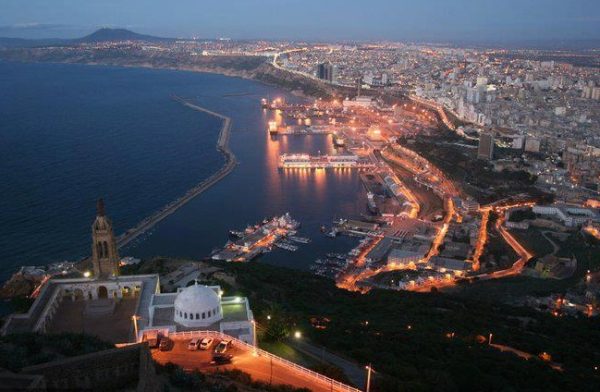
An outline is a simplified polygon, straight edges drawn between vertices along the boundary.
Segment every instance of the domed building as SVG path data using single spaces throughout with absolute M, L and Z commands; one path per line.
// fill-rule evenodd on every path
M 222 320 L 222 314 L 221 303 L 219 295 L 216 291 L 206 286 L 200 285 L 196 283 L 184 289 L 177 294 L 174 303 L 174 321 L 178 324 L 187 327 L 195 327 L 204 328 Z
M 140 331 L 140 335 L 149 331 L 157 331 L 161 334 L 165 335 L 170 332 L 201 330 L 219 331 L 244 341 L 250 344 L 255 344 L 255 334 L 253 324 L 253 315 L 246 297 L 224 297 L 220 286 L 208 286 L 196 283 L 184 288 L 180 288 L 174 293 L 153 293 L 149 309 L 149 324 Z

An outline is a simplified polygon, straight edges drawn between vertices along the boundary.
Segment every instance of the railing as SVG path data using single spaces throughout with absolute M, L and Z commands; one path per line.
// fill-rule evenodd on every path
M 231 340 L 236 344 L 254 352 L 259 356 L 267 357 L 285 367 L 292 368 L 309 377 L 314 378 L 326 385 L 341 391 L 356 392 L 361 392 L 361 390 L 332 379 L 321 374 L 303 367 L 297 364 L 272 354 L 266 351 L 238 339 L 217 331 L 184 331 L 180 332 L 169 333 L 169 337 L 175 340 L 209 336 L 215 338 Z
M 54 291 L 52 295 L 46 304 L 33 329 L 34 333 L 35 332 L 43 331 L 45 328 L 48 314 L 53 308 L 60 295 L 62 295 L 62 291 L 58 286 Z

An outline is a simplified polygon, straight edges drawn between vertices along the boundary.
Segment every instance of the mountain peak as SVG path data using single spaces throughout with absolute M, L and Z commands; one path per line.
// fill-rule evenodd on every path
M 100 29 L 78 40 L 81 42 L 93 42 L 116 41 L 156 41 L 165 40 L 165 38 L 161 38 L 148 35 L 139 34 L 129 30 L 122 28 L 100 28 Z

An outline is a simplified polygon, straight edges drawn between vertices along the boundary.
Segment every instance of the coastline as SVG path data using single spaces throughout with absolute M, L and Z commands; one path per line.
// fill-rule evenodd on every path
M 132 61 L 126 58 L 112 59 L 105 61 L 101 59 L 84 59 L 77 57 L 60 57 L 65 54 L 51 56 L 52 52 L 46 53 L 49 57 L 38 56 L 24 49 L 24 52 L 0 48 L 0 61 L 30 63 L 76 64 L 81 65 L 164 70 L 213 74 L 255 81 L 267 86 L 284 88 L 294 95 L 306 98 L 330 98 L 336 95 L 345 96 L 353 90 L 331 85 L 307 78 L 273 66 L 270 61 L 263 61 L 259 64 L 250 64 L 246 68 L 233 66 L 232 60 L 239 59 L 240 63 L 246 56 L 225 56 L 225 61 L 222 56 L 207 57 L 204 64 L 181 63 L 174 65 L 162 62 L 158 63 L 150 61 Z

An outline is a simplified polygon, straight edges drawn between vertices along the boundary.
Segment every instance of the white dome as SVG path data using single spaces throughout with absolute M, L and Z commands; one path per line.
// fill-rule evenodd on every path
M 179 324 L 189 327 L 199 327 L 206 326 L 222 320 L 222 313 L 219 296 L 213 289 L 206 286 L 195 284 L 182 290 L 177 296 L 174 303 L 175 312 L 174 321 Z

